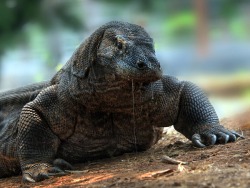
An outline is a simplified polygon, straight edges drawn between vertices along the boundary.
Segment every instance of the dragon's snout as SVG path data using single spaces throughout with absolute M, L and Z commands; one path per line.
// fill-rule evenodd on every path
M 150 61 L 147 62 L 139 60 L 139 61 L 136 62 L 136 67 L 141 70 L 148 69 L 146 68 L 153 69 L 161 69 L 160 63 L 157 61 L 152 62 Z

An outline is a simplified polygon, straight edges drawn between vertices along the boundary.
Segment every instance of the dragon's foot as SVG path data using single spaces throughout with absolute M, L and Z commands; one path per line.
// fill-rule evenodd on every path
M 193 134 L 191 138 L 193 144 L 197 147 L 203 147 L 216 144 L 225 144 L 229 142 L 233 142 L 237 140 L 237 138 L 244 138 L 243 136 L 238 133 L 234 131 L 229 130 L 220 125 L 213 126 L 209 126 L 203 125 L 205 126 L 202 126 L 197 129 L 199 131 L 195 131 L 198 133 Z
M 28 165 L 24 168 L 23 173 L 23 179 L 22 177 L 23 182 L 38 182 L 47 179 L 51 176 L 60 176 L 68 174 L 63 170 L 70 170 L 73 168 L 69 163 L 62 159 L 55 159 L 53 163 L 53 166 L 47 163 L 39 163 L 31 165 Z

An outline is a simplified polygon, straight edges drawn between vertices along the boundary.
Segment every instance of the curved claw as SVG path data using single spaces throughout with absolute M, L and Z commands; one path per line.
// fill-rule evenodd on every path
M 22 182 L 27 183 L 35 183 L 36 182 L 31 176 L 29 173 L 24 173 L 26 174 L 23 174 L 22 178 Z
M 192 143 L 197 147 L 202 148 L 206 146 L 202 143 L 201 138 L 202 137 L 198 134 L 194 134 L 192 137 Z
M 237 138 L 241 138 L 244 139 L 246 138 L 242 135 L 233 130 L 231 130 L 232 135 L 233 133 Z

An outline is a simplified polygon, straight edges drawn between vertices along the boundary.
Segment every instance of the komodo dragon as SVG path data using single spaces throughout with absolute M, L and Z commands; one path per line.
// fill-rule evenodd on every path
M 220 124 L 214 109 L 203 92 L 196 86 L 190 82 L 180 81 L 173 77 L 162 74 L 160 65 L 156 57 L 152 40 L 142 27 L 128 23 L 114 21 L 106 24 L 98 29 L 84 42 L 79 46 L 64 67 L 48 82 L 33 85 L 6 92 L 0 94 L 0 178 L 18 174 L 22 171 L 23 181 L 28 182 L 42 181 L 52 175 L 63 173 L 65 169 L 71 168 L 70 163 L 78 163 L 94 159 L 120 155 L 127 152 L 144 151 L 156 143 L 161 137 L 163 127 L 174 125 L 175 129 L 192 141 L 195 146 L 202 147 L 219 143 L 232 142 L 242 136 L 234 131 L 227 130 Z

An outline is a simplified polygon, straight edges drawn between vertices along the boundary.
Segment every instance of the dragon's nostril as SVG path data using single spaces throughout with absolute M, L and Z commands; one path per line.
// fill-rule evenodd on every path
M 142 69 L 146 67 L 146 64 L 144 62 L 140 61 L 139 61 L 136 63 L 139 69 Z

